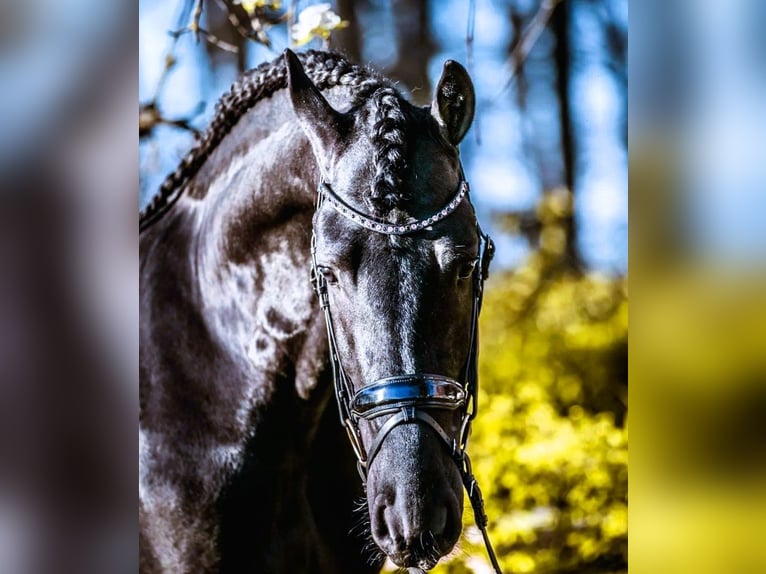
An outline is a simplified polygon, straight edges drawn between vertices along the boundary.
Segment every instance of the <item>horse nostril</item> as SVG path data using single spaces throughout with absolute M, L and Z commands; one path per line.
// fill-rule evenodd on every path
M 374 540 L 380 545 L 380 540 L 386 540 L 389 536 L 389 530 L 385 515 L 385 511 L 387 507 L 385 501 L 382 501 L 380 495 L 376 499 L 376 503 L 371 518 L 371 528 Z
M 459 537 L 461 528 L 460 511 L 457 505 L 450 499 L 433 508 L 430 523 L 430 533 L 432 537 L 432 542 L 440 554 L 445 554 L 450 551 Z
M 408 554 L 409 549 L 409 545 L 408 541 L 404 535 L 401 519 L 397 514 L 394 506 L 387 496 L 380 495 L 375 498 L 375 503 L 371 518 L 371 527 L 373 538 L 376 543 L 384 552 L 390 556 L 403 556 Z
M 462 530 L 462 505 L 459 505 L 453 498 L 453 504 L 448 504 L 446 522 L 444 533 L 445 540 L 448 542 L 450 549 L 453 547 L 459 538 Z
M 434 509 L 431 521 L 431 531 L 438 535 L 447 532 L 447 524 L 448 510 L 446 506 L 440 506 Z

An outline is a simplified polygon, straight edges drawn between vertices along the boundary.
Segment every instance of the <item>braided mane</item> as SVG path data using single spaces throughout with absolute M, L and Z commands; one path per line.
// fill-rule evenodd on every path
M 374 162 L 376 171 L 370 198 L 376 211 L 390 209 L 400 198 L 401 173 L 405 168 L 405 127 L 406 118 L 402 105 L 405 101 L 391 83 L 375 72 L 349 62 L 342 56 L 336 53 L 311 50 L 297 54 L 307 74 L 320 90 L 346 85 L 354 90 L 355 106 L 369 98 L 373 103 L 373 141 L 375 148 Z M 206 160 L 241 118 L 260 101 L 287 87 L 287 72 L 283 58 L 279 57 L 271 62 L 264 63 L 249 71 L 218 101 L 212 122 L 179 164 L 175 171 L 168 175 L 151 201 L 140 213 L 138 230 L 143 231 L 167 212 L 182 194 L 187 183 L 194 177 Z
M 377 215 L 382 215 L 404 200 L 402 182 L 403 174 L 407 167 L 406 158 L 406 132 L 407 118 L 401 95 L 394 88 L 381 88 L 372 95 L 374 120 L 372 141 L 375 150 L 373 160 L 376 170 L 368 203 Z

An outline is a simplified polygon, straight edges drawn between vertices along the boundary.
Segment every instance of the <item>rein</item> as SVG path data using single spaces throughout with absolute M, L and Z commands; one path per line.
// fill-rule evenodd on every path
M 467 358 L 461 374 L 462 382 L 441 375 L 420 373 L 399 375 L 380 379 L 364 386 L 355 393 L 340 359 L 330 308 L 327 281 L 319 270 L 316 255 L 316 232 L 312 227 L 311 250 L 311 281 L 317 294 L 325 318 L 334 386 L 339 415 L 357 459 L 357 466 L 362 482 L 366 485 L 367 472 L 386 438 L 393 429 L 402 424 L 423 424 L 433 429 L 445 445 L 457 466 L 472 507 L 476 524 L 481 532 L 495 574 L 502 574 L 487 532 L 488 520 L 481 491 L 472 470 L 470 459 L 466 451 L 471 424 L 478 411 L 478 320 L 481 307 L 484 283 L 494 251 L 494 245 L 490 237 L 482 231 L 477 219 L 476 228 L 479 240 L 479 252 L 473 274 L 473 295 L 471 333 Z M 326 182 L 320 181 L 314 217 L 326 202 L 342 216 L 371 231 L 391 235 L 406 235 L 427 229 L 448 216 L 467 198 L 470 190 L 461 170 L 461 181 L 455 195 L 445 207 L 426 219 L 405 224 L 395 224 L 371 217 L 351 207 L 338 196 Z M 458 437 L 451 437 L 425 409 L 448 410 L 452 411 L 460 409 L 462 418 Z M 384 416 L 391 416 L 380 429 L 369 450 L 364 449 L 359 428 L 359 420 L 364 419 L 369 421 Z

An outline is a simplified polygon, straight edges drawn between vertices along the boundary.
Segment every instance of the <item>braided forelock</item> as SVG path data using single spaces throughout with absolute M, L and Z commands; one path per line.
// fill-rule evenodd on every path
M 406 199 L 403 187 L 403 181 L 407 167 L 407 158 L 406 135 L 407 117 L 405 113 L 405 102 L 397 90 L 389 86 L 376 90 L 371 97 L 373 124 L 372 132 L 373 160 L 375 171 L 369 198 L 372 209 L 378 214 L 386 213 Z
M 238 121 L 260 101 L 287 87 L 287 72 L 283 58 L 279 57 L 273 61 L 264 63 L 246 73 L 217 103 L 213 120 L 209 126 L 196 142 L 194 146 L 181 161 L 175 171 L 169 174 L 152 200 L 140 214 L 139 229 L 143 231 L 164 214 L 180 197 L 188 182 L 194 177 L 206 160 Z M 347 86 L 353 89 L 356 101 L 363 100 L 382 86 L 390 86 L 389 82 L 371 70 L 352 64 L 339 54 L 312 50 L 297 54 L 307 74 L 320 90 L 341 86 Z

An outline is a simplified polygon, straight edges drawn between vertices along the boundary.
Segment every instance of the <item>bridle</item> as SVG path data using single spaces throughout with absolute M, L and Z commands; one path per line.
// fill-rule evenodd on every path
M 466 450 L 471 424 L 477 413 L 478 385 L 478 320 L 481 307 L 484 283 L 494 251 L 494 244 L 489 236 L 484 233 L 476 220 L 476 228 L 479 240 L 479 251 L 472 275 L 473 287 L 471 332 L 467 358 L 461 373 L 462 382 L 442 375 L 420 373 L 399 375 L 380 379 L 362 387 L 355 393 L 340 359 L 329 303 L 328 284 L 317 263 L 317 243 L 315 225 L 312 229 L 311 248 L 311 281 L 317 294 L 325 318 L 334 386 L 341 423 L 345 428 L 356 456 L 359 473 L 365 486 L 367 473 L 387 436 L 397 426 L 405 424 L 423 424 L 433 429 L 445 445 L 458 467 L 463 484 L 468 493 L 477 526 L 482 534 L 489 557 L 496 574 L 502 574 L 487 532 L 488 520 L 481 491 L 472 470 L 471 463 Z M 314 224 L 322 206 L 326 203 L 342 216 L 371 231 L 391 235 L 407 235 L 428 229 L 435 223 L 447 217 L 465 200 L 469 199 L 469 188 L 461 168 L 461 180 L 456 194 L 444 208 L 424 220 L 396 224 L 372 217 L 353 208 L 341 199 L 324 180 L 319 184 L 314 217 Z M 458 437 L 451 437 L 426 410 L 461 410 L 461 423 Z M 385 416 L 391 416 L 379 430 L 369 450 L 364 450 L 358 422 L 363 419 L 370 421 Z

